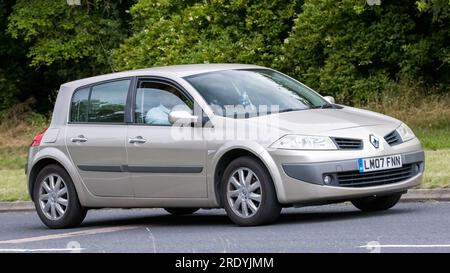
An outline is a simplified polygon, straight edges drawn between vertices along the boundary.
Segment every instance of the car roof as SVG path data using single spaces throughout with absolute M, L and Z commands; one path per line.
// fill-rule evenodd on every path
M 160 76 L 164 74 L 179 77 L 185 77 L 205 73 L 217 71 L 239 69 L 258 69 L 265 68 L 260 66 L 255 65 L 241 64 L 189 64 L 185 65 L 177 65 L 156 67 L 133 70 L 126 71 L 107 74 L 91 77 L 69 82 L 62 85 L 62 86 L 76 88 L 82 86 L 87 85 L 98 82 L 121 78 L 136 76 L 150 76 L 155 75 Z

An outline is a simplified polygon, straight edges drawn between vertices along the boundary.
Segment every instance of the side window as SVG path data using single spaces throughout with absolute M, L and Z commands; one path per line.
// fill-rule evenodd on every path
M 168 118 L 170 112 L 174 110 L 186 110 L 192 112 L 193 107 L 193 103 L 176 88 L 167 84 L 151 82 L 143 82 L 138 82 L 138 87 L 136 93 L 136 99 L 135 112 L 134 114 L 136 123 L 140 124 L 161 125 L 161 126 L 170 125 Z
M 70 121 L 74 122 L 113 123 L 120 123 L 124 122 L 126 100 L 130 83 L 130 80 L 121 80 L 92 86 L 91 88 L 81 89 L 75 92 L 72 98 Z
M 124 81 L 118 81 L 97 85 L 92 87 L 90 99 L 89 118 L 88 122 L 102 122 L 113 123 L 124 122 L 126 100 L 129 88 L 130 80 L 126 80 Z
M 70 121 L 73 122 L 87 122 L 88 120 L 88 114 L 89 98 L 90 88 L 86 88 L 78 90 L 73 94 L 71 105 Z

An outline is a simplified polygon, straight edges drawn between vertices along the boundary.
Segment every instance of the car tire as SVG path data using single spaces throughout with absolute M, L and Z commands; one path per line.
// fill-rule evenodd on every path
M 380 211 L 387 210 L 391 208 L 397 204 L 400 199 L 402 194 L 397 193 L 397 194 L 388 195 L 384 196 L 374 196 L 357 199 L 351 201 L 354 206 L 362 211 L 368 211 L 366 212 L 376 211 Z
M 263 164 L 255 158 L 246 156 L 240 157 L 232 161 L 226 168 L 220 185 L 221 189 L 221 200 L 229 218 L 236 224 L 242 226 L 253 226 L 267 224 L 276 220 L 280 214 L 281 206 L 278 201 L 276 193 L 272 179 L 269 173 Z M 236 186 L 235 179 L 239 182 L 245 181 Z
M 45 167 L 39 172 L 34 183 L 33 194 L 33 198 L 38 215 L 42 222 L 48 227 L 53 229 L 57 229 L 75 227 L 81 224 L 85 217 L 88 209 L 83 208 L 80 203 L 78 197 L 75 187 L 71 178 L 62 166 L 52 164 Z
M 178 215 L 176 216 L 185 215 L 189 215 L 194 213 L 200 209 L 198 208 L 164 208 L 167 212 L 173 215 Z

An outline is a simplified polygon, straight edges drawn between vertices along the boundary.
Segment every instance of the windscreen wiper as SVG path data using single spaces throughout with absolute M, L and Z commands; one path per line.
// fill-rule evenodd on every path
M 335 107 L 331 104 L 324 104 L 320 106 L 314 106 L 310 108 L 312 109 L 322 109 L 333 108 Z
M 278 113 L 282 113 L 286 112 L 297 111 L 304 110 L 306 109 L 296 108 L 289 108 L 285 109 L 278 111 Z M 276 113 L 277 113 L 277 112 L 273 112 Z

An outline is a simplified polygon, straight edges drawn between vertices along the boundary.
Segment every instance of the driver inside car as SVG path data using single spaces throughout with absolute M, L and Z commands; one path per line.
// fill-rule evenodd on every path
M 189 111 L 192 115 L 192 110 L 179 98 L 177 90 L 171 86 L 167 86 L 164 90 L 158 89 L 152 89 L 152 98 L 158 98 L 159 103 L 155 106 L 150 108 L 146 113 L 144 118 L 146 124 L 159 125 L 171 125 L 169 120 L 169 116 L 170 112 L 175 111 Z

